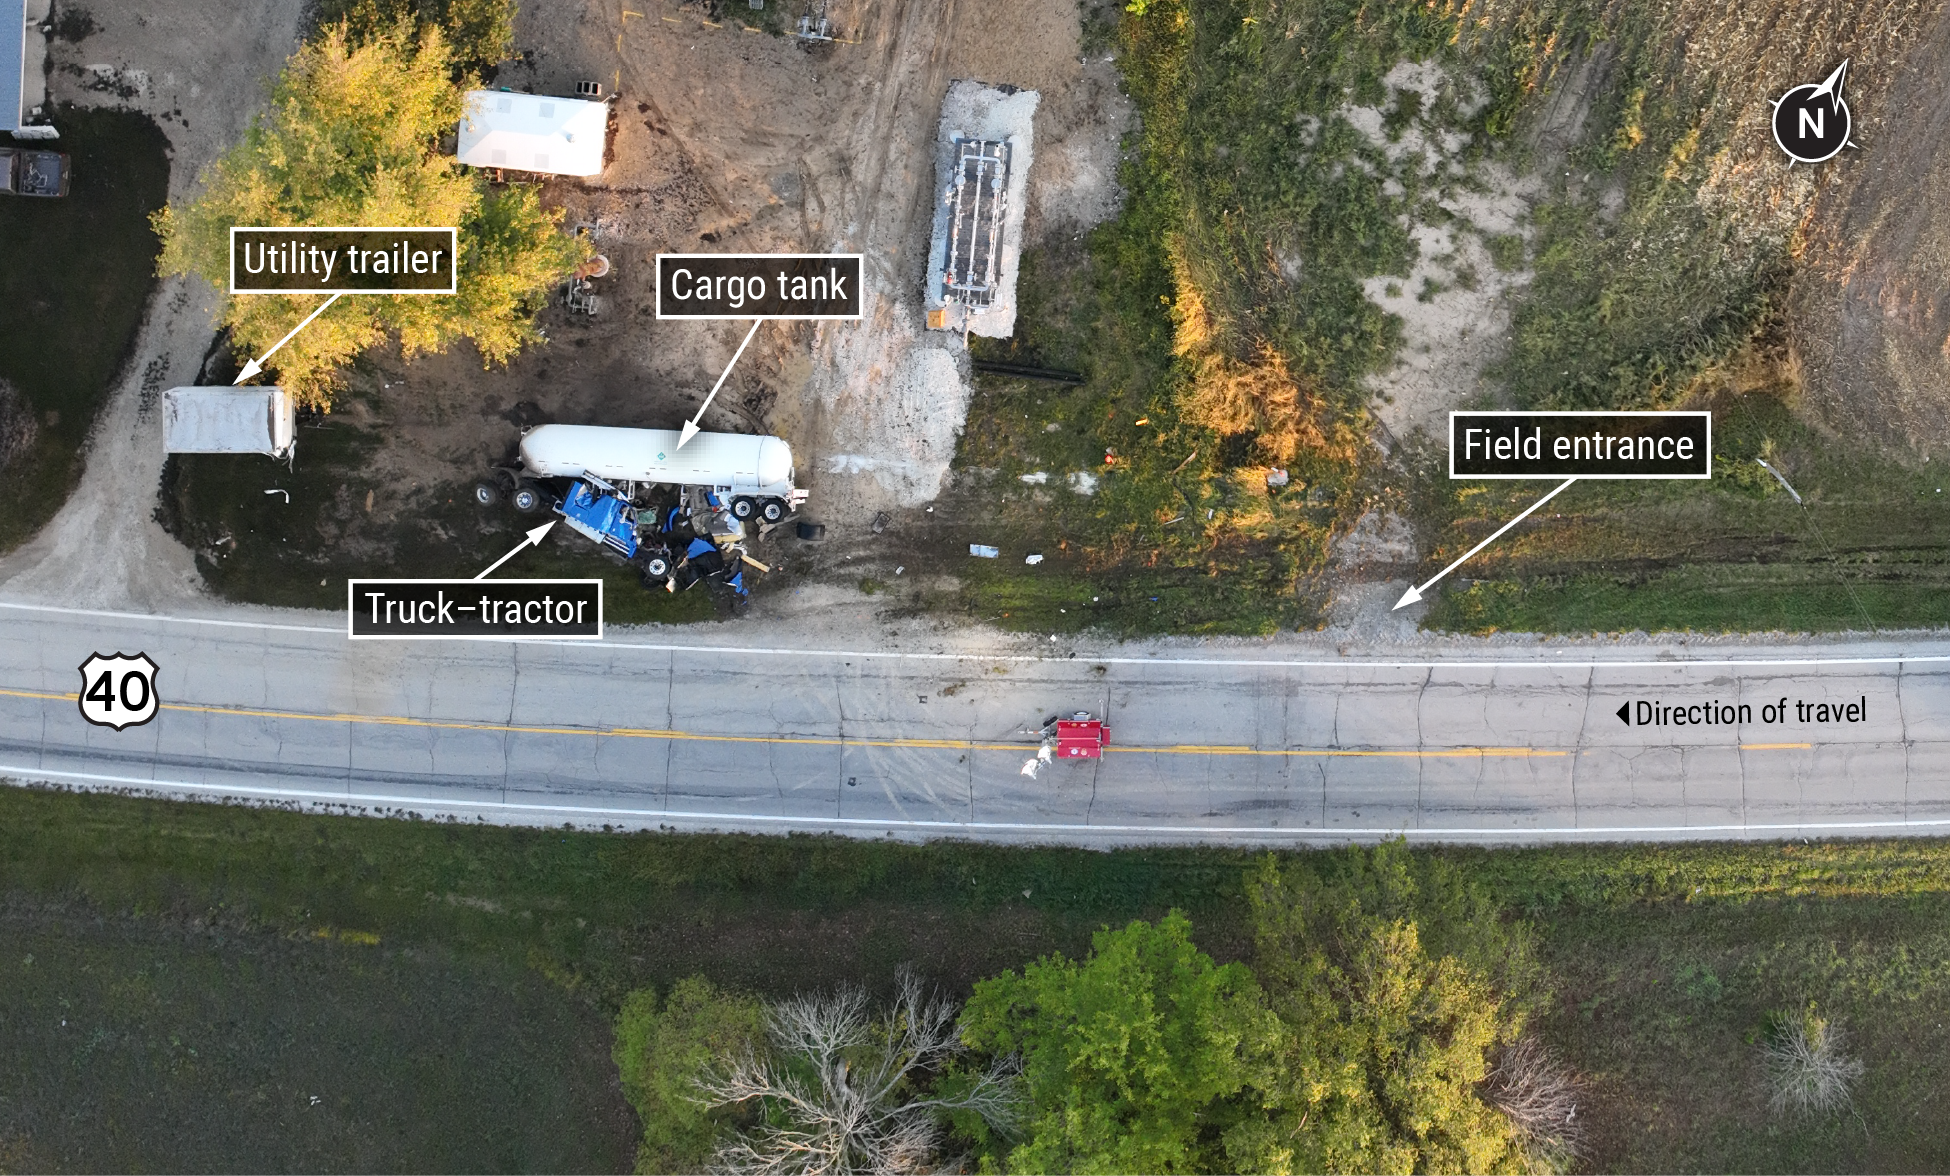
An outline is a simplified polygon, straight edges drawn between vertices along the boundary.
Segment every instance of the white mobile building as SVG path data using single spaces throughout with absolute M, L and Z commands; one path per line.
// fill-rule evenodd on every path
M 468 166 L 574 176 L 595 176 L 602 172 L 608 113 L 607 103 L 498 91 L 475 90 L 466 94 L 466 111 L 458 128 L 457 161 Z
M 278 387 L 193 386 L 168 389 L 163 397 L 165 446 L 167 453 L 262 454 L 276 458 L 289 457 L 295 446 L 295 402 L 288 392 Z

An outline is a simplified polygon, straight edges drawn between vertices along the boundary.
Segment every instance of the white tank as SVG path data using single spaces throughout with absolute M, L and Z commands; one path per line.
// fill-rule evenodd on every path
M 586 472 L 611 482 L 623 481 L 728 488 L 735 493 L 787 497 L 793 494 L 793 461 L 788 443 L 779 437 L 700 432 L 679 450 L 679 431 L 554 424 L 533 427 L 520 441 L 521 464 L 528 472 L 543 477 L 574 477 Z

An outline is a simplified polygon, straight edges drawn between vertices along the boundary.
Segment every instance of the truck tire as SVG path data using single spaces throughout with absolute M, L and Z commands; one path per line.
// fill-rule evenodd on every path
M 520 512 L 526 514 L 536 513 L 547 508 L 548 498 L 543 490 L 531 482 L 523 481 L 516 489 L 511 497 L 514 507 Z
M 745 521 L 751 519 L 757 511 L 758 505 L 754 499 L 746 496 L 740 496 L 733 499 L 731 505 L 731 514 L 740 521 Z
M 781 521 L 786 515 L 787 511 L 786 504 L 781 500 L 774 498 L 766 498 L 760 508 L 760 517 L 766 524 L 775 524 Z
M 669 576 L 672 565 L 670 558 L 665 554 L 659 553 L 650 556 L 643 561 L 642 566 L 643 572 L 646 579 L 660 584 Z
M 476 482 L 473 493 L 477 505 L 484 508 L 490 508 L 500 504 L 502 500 L 502 488 L 491 481 Z

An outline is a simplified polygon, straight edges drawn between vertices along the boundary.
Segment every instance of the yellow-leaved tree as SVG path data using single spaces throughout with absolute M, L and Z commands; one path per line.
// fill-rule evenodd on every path
M 343 27 L 331 28 L 289 60 L 264 111 L 238 145 L 212 165 L 193 200 L 164 208 L 153 219 L 164 244 L 158 268 L 165 275 L 193 273 L 226 290 L 231 226 L 458 226 L 461 253 L 456 294 L 349 295 L 340 299 L 275 354 L 267 365 L 303 403 L 329 408 L 339 367 L 394 334 L 406 356 L 439 351 L 465 338 L 492 367 L 542 338 L 533 324 L 533 311 L 590 253 L 586 242 L 560 231 L 560 213 L 544 208 L 533 186 L 495 188 L 439 150 L 439 140 L 460 123 L 465 83 L 454 83 L 447 40 L 437 27 L 416 34 L 404 23 L 397 31 L 352 42 Z M 227 295 L 217 315 L 241 356 L 259 356 L 326 300 L 327 295 Z

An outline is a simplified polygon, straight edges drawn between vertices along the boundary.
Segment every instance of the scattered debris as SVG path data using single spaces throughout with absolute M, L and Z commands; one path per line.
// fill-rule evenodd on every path
M 1290 484 L 1290 476 L 1288 470 L 1278 467 L 1270 467 L 1266 475 L 1266 484 L 1269 489 L 1283 488 Z
M 1031 566 L 1039 565 L 1043 561 L 1044 557 L 1041 553 L 1031 553 L 1025 557 L 1025 564 Z
M 979 544 L 969 544 L 969 555 L 984 558 L 993 559 L 999 557 L 999 548 L 994 546 Z

